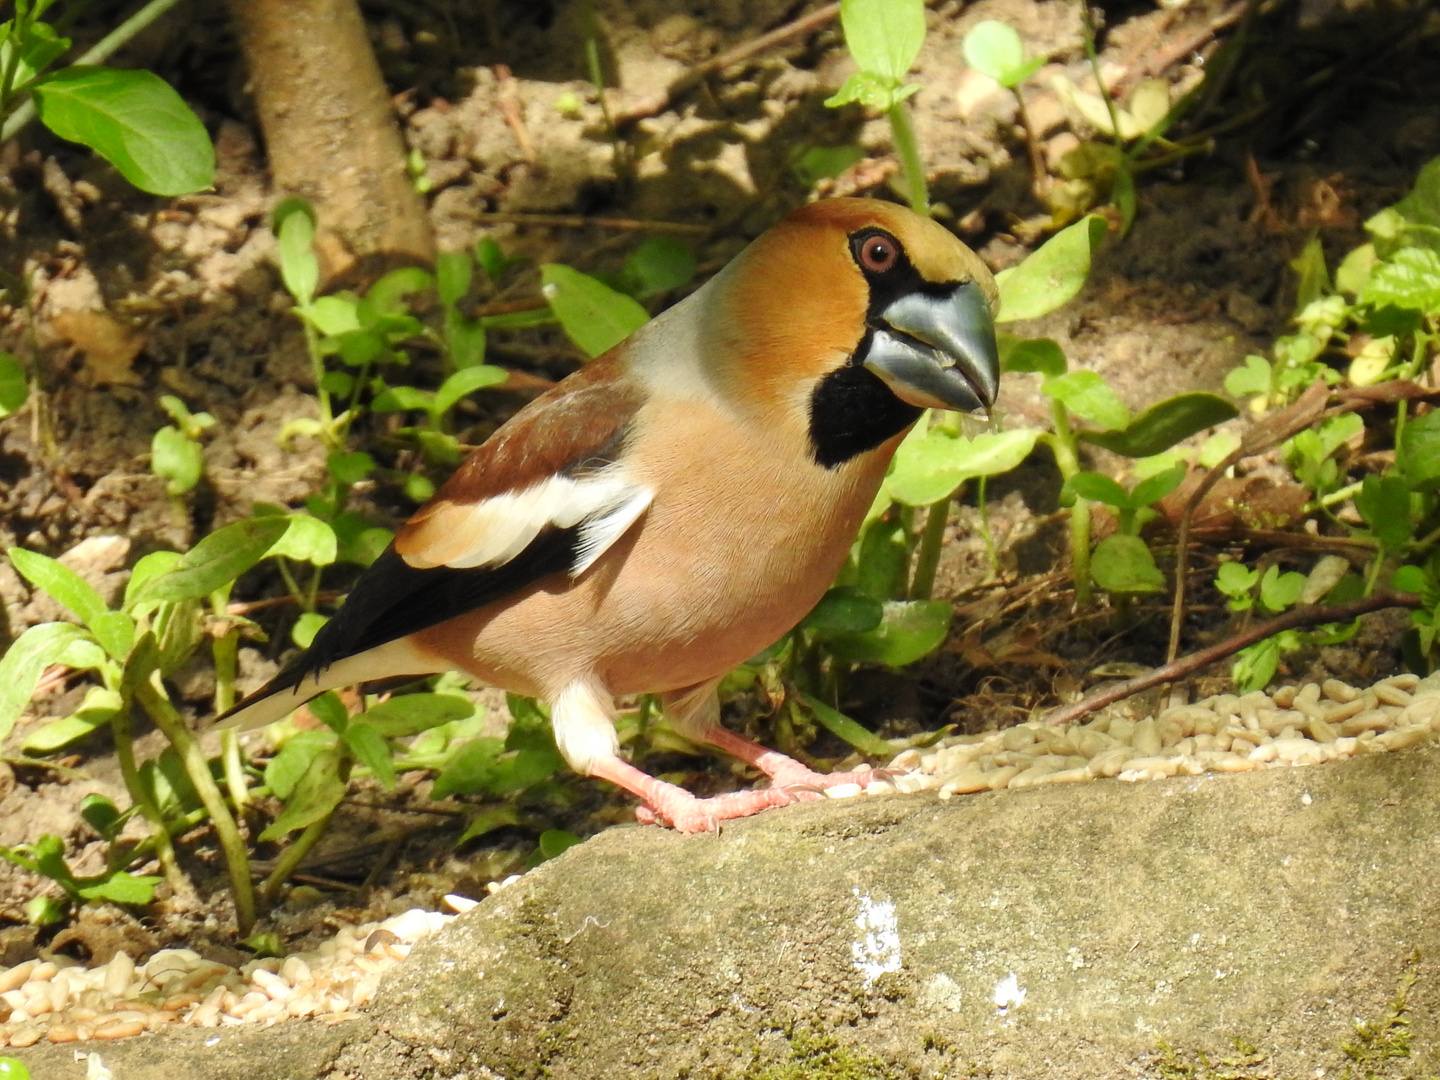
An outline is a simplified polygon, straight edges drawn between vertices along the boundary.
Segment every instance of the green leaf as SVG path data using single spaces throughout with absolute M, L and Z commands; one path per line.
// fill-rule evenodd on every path
M 32 1080 L 31 1074 L 28 1068 L 23 1062 L 16 1058 L 6 1056 L 0 1058 L 0 1080 Z
M 1165 586 L 1165 580 L 1145 542 L 1136 536 L 1116 533 L 1105 538 L 1096 546 L 1091 559 L 1091 570 L 1096 584 L 1109 593 L 1128 594 L 1161 592 Z
M 307 320 L 321 333 L 330 337 L 340 338 L 349 335 L 361 337 L 371 344 L 372 355 L 383 347 L 383 340 L 377 336 L 361 329 L 358 298 L 348 292 L 316 298 L 309 306 L 304 313 Z
M 880 602 L 855 588 L 842 586 L 830 588 L 799 625 L 804 629 L 825 632 L 862 633 L 873 630 L 880 625 L 883 615 L 883 609 Z
M 806 188 L 814 187 L 819 181 L 837 177 L 866 156 L 862 147 L 851 144 L 832 147 L 810 147 L 795 160 L 791 168 L 797 182 Z
M 1389 260 L 1382 262 L 1373 269 L 1369 280 L 1359 297 L 1360 302 L 1377 306 L 1393 305 L 1417 310 L 1430 315 L 1440 311 L 1440 251 L 1426 247 L 1406 246 L 1397 251 Z
M 1131 504 L 1129 493 L 1118 482 L 1107 476 L 1090 471 L 1082 471 L 1068 478 L 1063 485 L 1059 500 L 1062 506 L 1072 506 L 1076 496 L 1118 508 L 1129 508 Z
M 1413 528 L 1410 518 L 1410 490 L 1404 479 L 1394 473 L 1381 476 L 1370 474 L 1363 479 L 1361 490 L 1354 495 L 1355 508 L 1385 549 L 1393 551 L 1400 549 L 1411 539 Z
M 808 710 L 823 727 L 866 756 L 887 759 L 894 754 L 894 747 L 889 743 L 850 718 L 808 694 L 801 692 L 799 696 Z
M 15 546 L 7 552 L 16 571 L 34 586 L 44 591 L 88 625 L 108 610 L 97 591 L 75 572 L 56 560 Z
M 1002 474 L 1018 466 L 1029 455 L 1040 433 L 1035 428 L 1019 428 L 1001 432 L 980 434 L 971 440 L 942 428 L 918 427 L 906 437 L 898 449 L 886 480 L 886 490 L 893 499 L 911 506 L 929 505 L 949 497 L 968 479 Z
M 23 407 L 28 397 L 28 377 L 22 363 L 12 354 L 0 349 L 0 418 L 11 415 Z
M 1391 588 L 1398 592 L 1402 592 L 1420 594 L 1434 587 L 1434 582 L 1422 567 L 1411 564 L 1406 564 L 1397 568 L 1391 579 Z
M 627 338 L 648 321 L 648 313 L 637 301 L 570 267 L 554 263 L 542 265 L 542 293 L 568 336 L 590 357 L 598 356 Z
M 313 729 L 299 732 L 287 741 L 281 749 L 268 763 L 264 772 L 264 783 L 279 799 L 288 800 L 318 754 L 336 747 L 336 736 L 328 729 Z
M 159 876 L 137 875 L 120 869 L 99 879 L 87 878 L 78 880 L 78 895 L 85 900 L 102 900 L 120 904 L 143 905 L 151 902 L 156 888 L 163 879 Z
M 1260 576 L 1259 571 L 1252 569 L 1237 561 L 1227 561 L 1220 564 L 1217 571 L 1215 582 L 1217 589 L 1227 596 L 1236 598 L 1248 595 L 1258 583 Z
M 375 461 L 371 455 L 363 451 L 335 452 L 329 455 L 327 462 L 330 473 L 340 483 L 350 485 L 357 483 L 366 478 L 375 467 Z
M 309 318 L 311 313 L 306 310 L 313 300 L 319 279 L 319 261 L 313 250 L 315 223 L 314 211 L 306 200 L 293 196 L 280 201 L 272 215 L 274 229 L 277 235 L 282 279 L 287 289 L 300 305 L 302 314 Z
M 113 839 L 124 821 L 124 817 L 111 800 L 103 795 L 93 792 L 83 798 L 80 805 L 80 815 L 101 837 L 108 840 Z M 120 696 L 115 695 L 118 709 Z
M 398 738 L 414 735 L 449 722 L 466 719 L 475 713 L 471 702 L 454 694 L 418 693 L 395 697 L 374 706 L 357 718 L 386 738 Z
M 1239 413 L 1234 405 L 1217 395 L 1201 392 L 1175 395 L 1148 408 L 1118 430 L 1078 432 L 1078 438 L 1126 457 L 1140 458 L 1158 454 L 1200 431 L 1234 418 Z
M 166 425 L 155 432 L 152 440 L 151 467 L 154 475 L 167 480 L 167 491 L 172 495 L 181 495 L 193 489 L 198 483 L 203 473 L 203 452 L 202 447 L 174 426 Z
M 42 623 L 32 627 L 13 643 L 0 660 L 0 742 L 8 736 L 16 720 L 30 700 L 45 669 L 59 660 L 72 642 L 88 637 L 83 629 L 70 623 Z
M 468 293 L 473 276 L 474 264 L 469 253 L 462 251 L 445 251 L 437 255 L 435 279 L 437 293 L 442 303 L 448 307 L 452 307 Z
M 873 72 L 862 70 L 849 76 L 838 91 L 824 102 L 827 107 L 836 108 L 855 102 L 875 111 L 885 111 L 904 97 L 899 80 Z
M 292 791 L 282 812 L 259 836 L 260 841 L 276 840 L 293 831 L 304 828 L 330 814 L 344 797 L 346 786 L 339 776 L 339 753 L 333 746 L 316 754 Z
M 1244 367 L 1232 369 L 1225 377 L 1223 385 L 1226 392 L 1236 397 L 1241 397 L 1269 393 L 1272 385 L 1272 372 L 1270 364 L 1262 357 L 1254 355 L 1246 356 Z
M 334 691 L 327 691 L 310 700 L 307 704 L 311 713 L 331 730 L 337 733 L 342 733 L 347 729 L 350 719 L 347 708 Z
M 444 322 L 444 340 L 453 368 L 464 369 L 483 364 L 486 355 L 487 339 L 485 323 L 480 319 L 468 319 L 451 310 L 447 311 Z
M 172 602 L 202 598 L 235 580 L 262 559 L 290 527 L 290 518 L 269 516 L 243 520 L 224 527 L 204 538 L 193 548 L 179 557 L 169 571 L 151 580 L 137 594 L 133 603 Z
M 1281 572 L 1277 566 L 1271 565 L 1266 570 L 1260 581 L 1260 600 L 1262 605 L 1271 612 L 1279 613 L 1292 606 L 1299 600 L 1304 590 L 1307 580 L 1305 575 L 1295 572 Z
M 379 413 L 406 411 L 422 411 L 429 412 L 435 408 L 435 395 L 428 391 L 403 385 L 389 388 L 374 398 L 371 404 L 372 411 Z
M 27 734 L 22 744 L 22 751 L 27 754 L 42 755 L 52 753 L 108 725 L 124 705 L 119 694 L 111 690 L 91 686 L 79 710 L 65 718 L 49 723 Z
M 108 611 L 91 621 L 91 632 L 102 649 L 117 660 L 122 660 L 130 654 L 130 649 L 135 643 L 135 621 L 123 611 Z
M 1408 420 L 1401 432 L 1400 447 L 1404 477 L 1412 490 L 1434 490 L 1440 483 L 1440 411 L 1432 411 Z
M 277 541 L 266 553 L 265 557 L 282 556 L 319 566 L 328 566 L 335 562 L 337 554 L 337 541 L 334 529 L 329 523 L 305 514 L 292 514 L 281 518 L 289 524 Z
M 133 186 L 153 194 L 175 196 L 212 187 L 215 165 L 214 150 L 201 122 L 172 88 L 152 72 L 76 65 L 62 69 L 33 84 L 32 91 L 41 121 L 60 137 L 87 145 L 111 163 Z
M 962 44 L 962 52 L 967 63 L 973 68 L 992 78 L 1004 86 L 1013 88 L 1036 70 L 1043 62 L 1043 58 L 1026 62 L 1023 43 L 1018 33 L 1008 24 L 995 20 L 985 20 L 975 25 L 966 35 Z
M 505 369 L 490 365 L 478 364 L 462 368 L 447 378 L 435 394 L 433 408 L 436 416 L 442 416 L 463 398 L 479 390 L 505 382 L 509 375 Z
M 1070 412 L 1109 431 L 1125 429 L 1130 421 L 1129 411 L 1119 397 L 1097 373 L 1081 370 L 1046 379 L 1042 386 L 1043 392 L 1065 405 Z
M 1098 215 L 1089 215 L 1058 233 L 1016 267 L 997 276 L 1001 303 L 997 324 L 1040 317 L 1061 307 L 1079 293 L 1089 275 L 1092 255 L 1105 236 L 1108 228 L 1104 219 Z
M 135 605 L 139 596 L 150 582 L 171 570 L 180 558 L 179 553 L 166 551 L 156 551 L 143 556 L 136 564 L 132 571 L 130 580 L 127 584 L 123 608 L 128 611 Z
M 862 70 L 900 81 L 912 67 L 924 42 L 926 31 L 924 0 L 841 0 L 840 16 L 846 45 Z
M 374 728 L 362 723 L 352 723 L 344 730 L 343 739 L 358 760 L 369 767 L 386 790 L 395 790 L 395 770 L 390 748 L 384 737 Z
M 1276 671 L 1280 654 L 1279 638 L 1272 637 L 1241 650 L 1232 668 L 1232 677 L 1237 689 L 1244 693 L 1261 689 L 1269 683 Z
M 404 316 L 410 314 L 410 296 L 426 291 L 435 285 L 435 278 L 426 270 L 413 266 L 403 266 L 386 273 L 374 283 L 366 293 L 365 299 L 374 318 L 396 315 Z M 362 323 L 368 326 L 379 326 L 370 320 L 362 318 Z
M 521 823 L 520 810 L 512 802 L 497 806 L 489 807 L 482 810 L 471 819 L 464 832 L 454 846 L 458 848 L 468 841 L 487 834 L 501 828 L 517 826 Z
M 496 776 L 497 761 L 504 748 L 504 741 L 489 737 L 477 737 L 457 748 L 438 775 L 432 788 L 432 798 L 439 800 L 455 794 L 465 794 L 490 790 Z
M 910 563 L 910 543 L 906 529 L 896 515 L 895 519 L 877 518 L 865 525 L 853 550 L 856 564 L 853 585 L 861 592 L 878 601 L 883 601 L 904 595 Z
M 673 236 L 659 235 L 646 239 L 630 255 L 621 271 L 621 279 L 627 291 L 639 298 L 669 291 L 687 285 L 697 273 L 697 260 L 688 246 Z
M 20 90 L 67 51 L 71 44 L 70 39 L 58 36 L 53 27 L 37 20 L 43 13 L 43 4 L 32 11 L 30 20 L 24 17 L 25 4 L 18 5 L 25 31 L 18 35 L 21 47 L 18 60 L 14 55 L 15 25 L 13 21 L 0 23 L 0 70 L 9 70 L 13 64 L 14 78 L 10 88 L 11 92 Z
M 1135 485 L 1130 494 L 1131 505 L 1137 507 L 1145 507 L 1153 504 L 1173 492 L 1184 480 L 1189 469 L 1183 464 L 1179 464 L 1148 477 Z
M 864 634 L 838 635 L 831 639 L 831 651 L 837 658 L 849 662 L 874 661 L 893 667 L 901 667 L 929 654 L 943 642 L 948 631 L 952 613 L 950 604 L 941 600 L 885 601 L 881 624 L 874 630 Z
M 1067 360 L 1061 347 L 1054 340 L 1046 338 L 1022 340 L 1012 338 L 1013 344 L 1009 350 L 1002 350 L 1002 371 L 1018 373 L 1034 372 L 1050 377 L 1062 376 L 1067 370 Z
M 303 612 L 297 619 L 291 630 L 291 640 L 298 647 L 302 649 L 309 648 L 318 632 L 329 620 L 328 616 L 314 612 Z
M 583 842 L 583 838 L 570 832 L 562 830 L 545 830 L 538 839 L 538 846 L 539 852 L 546 860 L 554 858 L 570 848 Z

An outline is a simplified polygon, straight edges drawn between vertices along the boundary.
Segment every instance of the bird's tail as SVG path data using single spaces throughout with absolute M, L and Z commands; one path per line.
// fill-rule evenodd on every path
M 319 672 L 310 671 L 302 654 L 266 684 L 216 719 L 213 726 L 219 729 L 251 730 L 281 720 L 291 712 L 325 691 L 357 683 L 398 676 L 422 676 L 445 670 L 450 666 L 401 639 L 341 659 Z

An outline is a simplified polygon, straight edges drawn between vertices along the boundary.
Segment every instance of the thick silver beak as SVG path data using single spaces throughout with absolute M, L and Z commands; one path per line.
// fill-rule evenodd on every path
M 874 331 L 864 366 L 883 380 L 897 397 L 918 407 L 947 409 L 964 412 L 988 412 L 998 392 L 999 362 L 993 318 L 987 300 L 975 283 L 965 283 L 944 299 L 913 292 L 896 300 L 881 312 L 882 326 Z

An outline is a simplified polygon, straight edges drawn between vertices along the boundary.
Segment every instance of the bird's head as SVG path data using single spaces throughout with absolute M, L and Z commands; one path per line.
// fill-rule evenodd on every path
M 726 318 L 709 329 L 712 340 L 723 339 L 722 378 L 744 384 L 772 415 L 789 414 L 805 427 L 814 460 L 829 469 L 888 442 L 912 425 L 926 407 L 972 412 L 989 410 L 998 391 L 999 369 L 993 318 L 998 293 L 992 276 L 979 257 L 941 225 L 895 204 L 847 198 L 818 201 L 792 212 L 750 245 L 717 281 Z

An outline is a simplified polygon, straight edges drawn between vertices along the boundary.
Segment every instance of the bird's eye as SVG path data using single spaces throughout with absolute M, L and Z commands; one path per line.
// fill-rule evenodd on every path
M 898 258 L 899 250 L 897 242 L 890 236 L 872 234 L 859 238 L 854 245 L 854 250 L 857 261 L 864 270 L 871 273 L 884 273 L 894 266 Z

